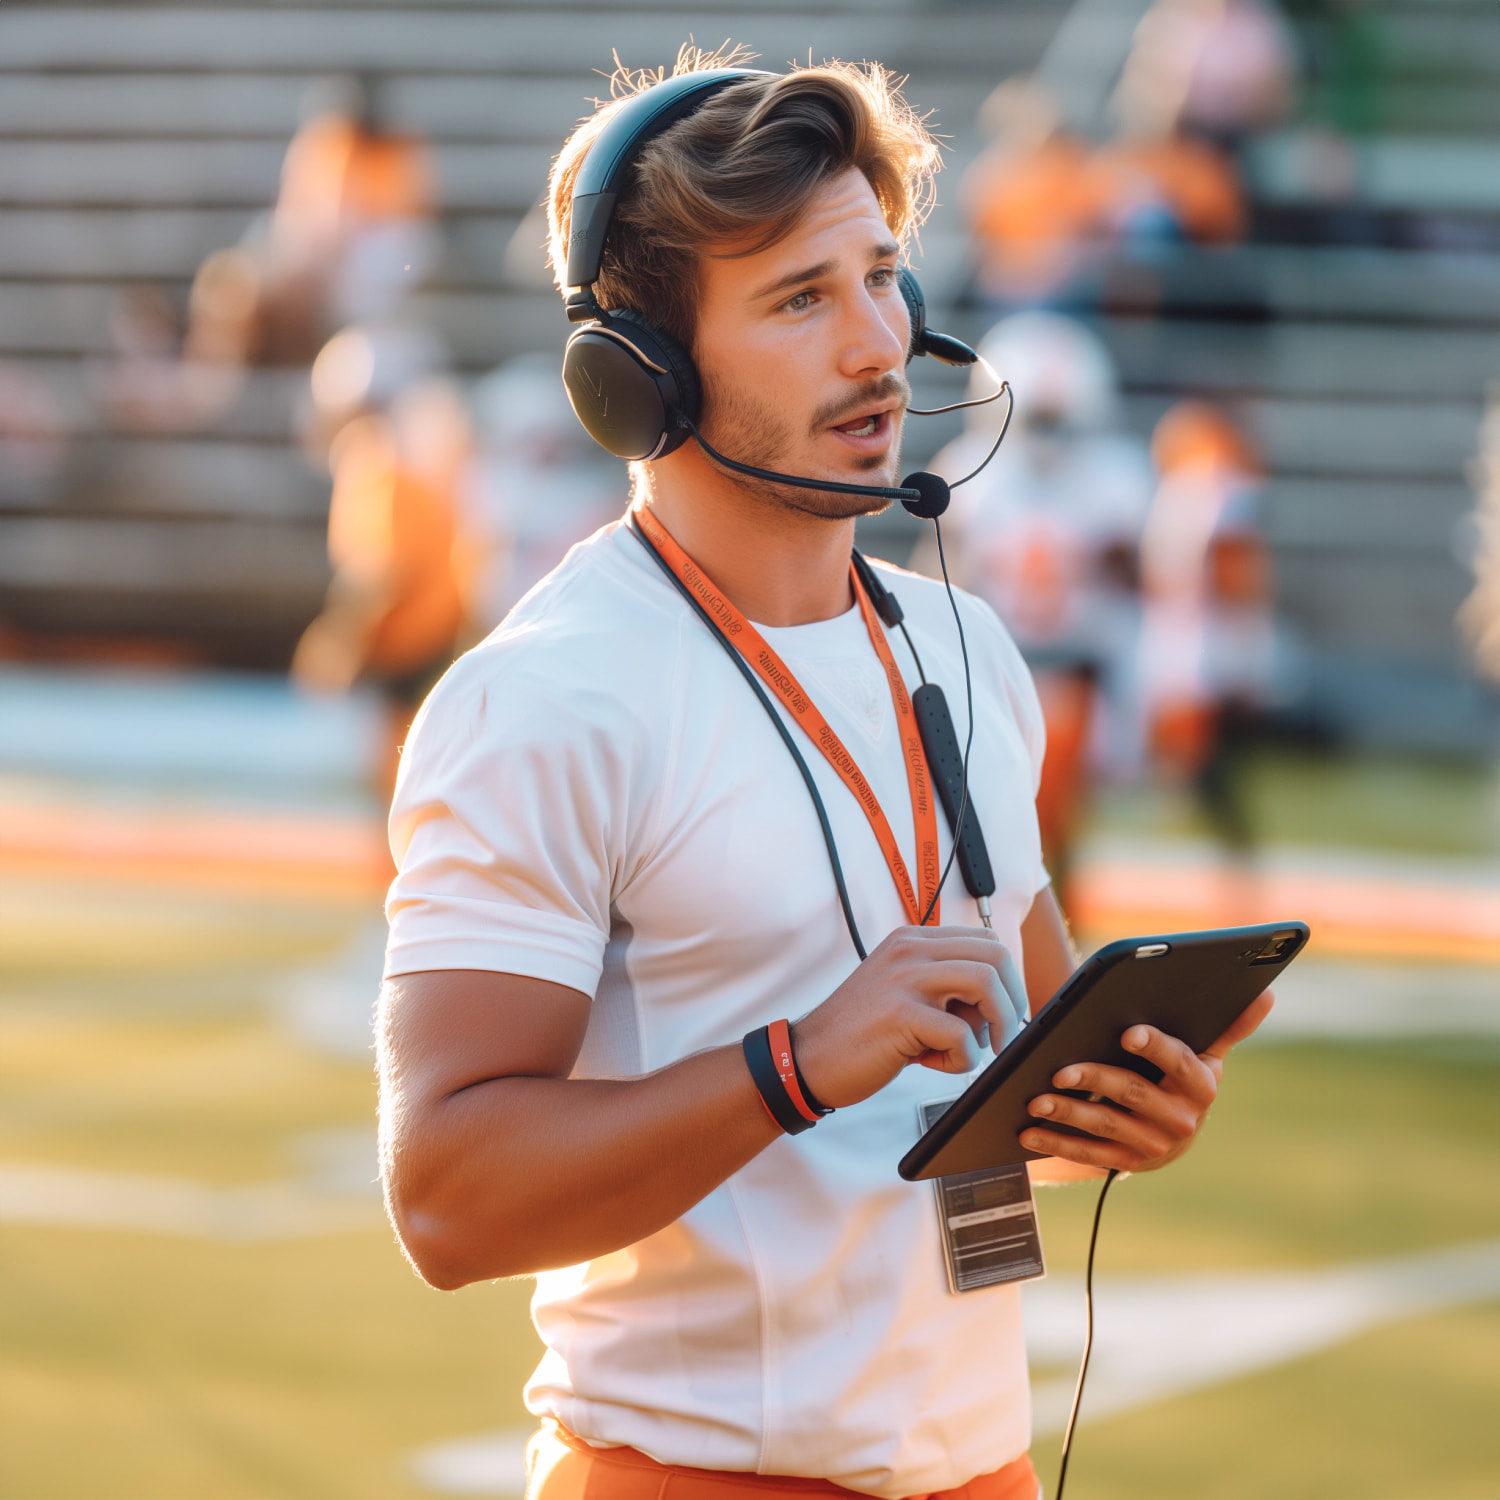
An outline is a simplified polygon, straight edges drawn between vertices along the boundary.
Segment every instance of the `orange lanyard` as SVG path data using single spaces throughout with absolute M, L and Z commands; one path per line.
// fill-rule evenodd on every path
M 664 560 L 746 662 L 771 689 L 859 802 L 882 850 L 911 925 L 918 925 L 930 905 L 930 922 L 940 922 L 940 906 L 936 898 L 940 874 L 936 818 L 927 764 L 911 700 L 873 607 L 851 562 L 851 584 L 874 649 L 887 677 L 899 726 L 911 800 L 921 894 L 919 899 L 882 807 L 858 765 L 796 678 L 751 623 L 685 553 L 646 506 L 636 508 L 634 517 Z

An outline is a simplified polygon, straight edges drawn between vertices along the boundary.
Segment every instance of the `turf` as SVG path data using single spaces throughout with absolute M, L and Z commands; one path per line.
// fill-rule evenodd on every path
M 1234 780 L 1256 839 L 1270 844 L 1364 848 L 1394 853 L 1482 856 L 1500 853 L 1500 784 L 1494 767 L 1475 761 L 1369 754 L 1357 758 L 1268 746 L 1247 757 Z M 1176 835 L 1204 834 L 1209 831 L 1200 809 L 1184 791 L 1130 789 L 1101 792 L 1091 808 L 1090 828 L 1100 831 Z
M 1487 1039 L 1450 1039 L 1442 1043 L 1281 1045 L 1245 1049 L 1232 1057 L 1221 1099 L 1196 1149 L 1170 1170 L 1129 1179 L 1112 1190 L 1102 1226 L 1098 1264 L 1111 1272 L 1309 1267 L 1410 1252 L 1500 1234 L 1500 1054 Z M 1387 1326 L 1322 1354 L 1082 1428 L 1067 1488 L 1074 1500 L 1133 1500 L 1169 1496 L 1210 1500 L 1428 1500 L 1495 1500 L 1500 1484 L 1500 1305 L 1414 1318 Z M 1038 1197 L 1049 1264 L 1057 1270 L 1081 1270 L 1096 1190 L 1083 1186 L 1044 1190 Z M 1038 1441 L 1034 1457 L 1049 1486 L 1057 1468 L 1056 1437 Z
M 420 1445 L 525 1422 L 518 1391 L 536 1355 L 524 1283 L 489 1285 L 446 1296 L 421 1287 L 379 1228 L 279 1245 L 234 1247 L 139 1234 L 0 1226 L 0 1494 L 8 1500 L 287 1500 L 411 1495 L 406 1459 Z M 306 1132 L 370 1126 L 374 1099 L 367 1065 L 314 1056 L 276 1024 L 264 997 L 292 958 L 335 952 L 352 925 L 343 908 L 238 911 L 191 897 L 155 899 L 122 967 L 107 971 L 85 901 L 70 920 L 62 887 L 43 917 L 65 940 L 49 946 L 0 938 L 0 1159 L 179 1174 L 224 1184 L 291 1174 Z M 1101 1252 L 1110 1271 L 1320 1266 L 1500 1234 L 1500 1051 L 1461 1039 L 1428 1045 L 1268 1045 L 1235 1055 L 1221 1102 L 1199 1147 L 1171 1171 L 1123 1183 L 1108 1209 Z M 1083 1428 L 1069 1489 L 1072 1499 L 1494 1500 L 1500 1485 L 1500 1309 L 1494 1306 L 1413 1318 L 1302 1361 Z M 1051 1189 L 1041 1199 L 1050 1264 L 1077 1269 L 1093 1199 L 1089 1188 Z M 1038 1467 L 1051 1481 L 1056 1441 L 1038 1443 Z

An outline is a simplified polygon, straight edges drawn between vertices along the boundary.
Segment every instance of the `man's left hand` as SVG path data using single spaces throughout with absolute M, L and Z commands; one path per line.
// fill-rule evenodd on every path
M 1099 1101 L 1046 1093 L 1030 1101 L 1029 1111 L 1040 1123 L 1021 1134 L 1021 1143 L 1029 1149 L 1089 1167 L 1135 1173 L 1160 1168 L 1183 1154 L 1196 1138 L 1218 1093 L 1225 1057 L 1232 1046 L 1254 1032 L 1272 1008 L 1272 996 L 1266 991 L 1202 1054 L 1194 1054 L 1186 1044 L 1147 1025 L 1132 1026 L 1122 1037 L 1123 1048 L 1160 1068 L 1164 1077 L 1155 1084 L 1126 1068 L 1090 1063 L 1070 1065 L 1052 1076 L 1057 1089 L 1082 1090 Z M 1044 1128 L 1057 1122 L 1088 1132 L 1085 1138 Z

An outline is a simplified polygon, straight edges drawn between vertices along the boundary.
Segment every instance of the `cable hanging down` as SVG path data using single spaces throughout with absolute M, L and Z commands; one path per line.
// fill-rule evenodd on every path
M 948 856 L 936 888 L 919 925 L 927 925 L 938 902 L 959 850 L 968 804 L 968 773 L 974 730 L 972 679 L 963 624 L 949 577 L 943 546 L 940 522 L 934 516 L 933 521 L 946 593 L 957 627 L 964 669 L 966 696 L 967 730 L 962 760 L 961 792 L 958 813 L 953 822 L 953 837 Z M 990 926 L 987 900 L 980 900 L 981 916 L 986 926 Z
M 1086 1261 L 1086 1337 L 1078 1378 L 1061 1448 L 1059 1473 L 1054 1500 L 1063 1500 L 1064 1490 L 1073 1434 L 1078 1417 L 1092 1350 L 1094 1331 L 1094 1310 L 1092 1281 L 1096 1247 L 1104 1202 L 1110 1188 L 1120 1174 L 1117 1169 L 1110 1169 L 1101 1187 L 1096 1204 Z

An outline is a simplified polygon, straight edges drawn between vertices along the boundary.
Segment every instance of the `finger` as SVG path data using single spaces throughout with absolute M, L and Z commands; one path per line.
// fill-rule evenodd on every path
M 981 1005 L 986 1022 L 993 1027 L 994 1050 L 998 1051 L 1014 1039 L 1029 1015 L 1028 997 L 1023 975 L 1006 946 L 987 934 L 978 961 L 993 971 L 993 984 L 986 976 L 978 976 L 997 1002 L 993 1013 Z M 974 962 L 974 959 L 951 958 L 949 962 Z
M 989 1026 L 982 1013 L 975 1007 L 958 1000 L 952 1000 L 944 1007 L 952 1014 L 965 1021 L 973 1032 L 979 1047 L 983 1049 L 988 1046 Z
M 1222 1060 L 1231 1048 L 1255 1032 L 1270 1013 L 1274 1004 L 1274 996 L 1268 989 L 1255 999 L 1230 1026 L 1205 1052 L 1203 1056 Z
M 1145 1164 L 1137 1154 L 1119 1143 L 1093 1138 L 1076 1137 L 1040 1128 L 1029 1128 L 1020 1135 L 1019 1140 L 1026 1149 L 1086 1166 L 1123 1171 L 1139 1171 Z
M 1012 955 L 991 929 L 906 927 L 895 930 L 876 950 L 873 958 L 889 946 L 892 958 L 909 957 L 923 963 L 947 961 L 981 962 L 993 968 L 1010 994 L 1013 1008 L 1018 1000 L 1024 1002 L 1026 992 L 1024 978 Z
M 1206 1107 L 1180 1091 L 1170 1092 L 1129 1069 L 1097 1064 L 1077 1064 L 1061 1070 L 1053 1076 L 1053 1086 L 1062 1089 L 1075 1089 L 1088 1094 L 1091 1099 L 1105 1099 L 1156 1125 L 1178 1139 L 1188 1139 L 1196 1128 Z
M 910 1060 L 942 1072 L 959 1074 L 971 1071 L 979 1065 L 980 1055 L 977 1040 L 972 1029 L 964 1020 L 943 1010 L 919 1009 L 912 1023 L 912 1044 L 905 1050 Z
M 1138 1025 L 1128 1029 L 1120 1040 L 1123 1047 L 1159 1068 L 1167 1081 L 1204 1108 L 1213 1102 L 1217 1093 L 1217 1078 L 1211 1068 L 1181 1040 L 1167 1035 L 1154 1027 Z
M 1192 1136 L 1192 1124 L 1188 1121 L 1182 1133 L 1166 1129 L 1154 1121 L 1098 1103 L 1047 1094 L 1030 1101 L 1028 1111 L 1035 1119 L 1047 1125 L 1066 1124 L 1100 1140 L 1110 1141 L 1134 1151 L 1145 1160 L 1166 1155 Z
M 877 948 L 871 958 L 887 947 L 915 946 L 923 955 L 934 959 L 955 958 L 993 963 L 994 950 L 1004 947 L 992 929 L 945 926 L 941 927 L 922 927 L 906 926 L 894 930 Z
M 997 1051 L 1004 1047 L 1017 1035 L 1030 1014 L 1027 992 L 1023 975 L 1007 948 L 1001 943 L 998 970 L 999 979 L 1012 1013 L 1006 1022 Z
M 987 1023 L 1003 1034 L 1011 1014 L 1010 1004 L 995 967 L 991 963 L 959 960 L 948 960 L 924 965 L 914 981 L 921 997 L 928 1005 L 942 1008 L 955 1001 L 972 1007 L 979 1012 Z

